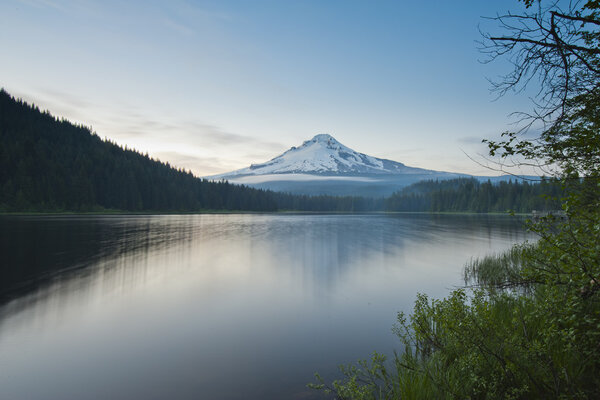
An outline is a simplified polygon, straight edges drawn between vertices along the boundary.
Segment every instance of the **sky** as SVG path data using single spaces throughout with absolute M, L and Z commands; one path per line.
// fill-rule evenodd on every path
M 302 0 L 292 1 L 102 0 L 1 0 L 0 5 L 0 88 L 56 115 L 91 127 L 98 135 L 203 176 L 227 172 L 270 159 L 320 133 L 328 133 L 353 150 L 416 167 L 481 175 L 498 175 L 473 160 L 485 163 L 483 138 L 497 138 L 501 132 L 515 128 L 511 112 L 531 110 L 530 100 L 522 93 L 497 98 L 488 82 L 511 70 L 506 60 L 484 64 L 485 56 L 478 51 L 479 29 L 494 31 L 494 22 L 482 18 L 522 7 L 516 0 L 414 1 L 352 1 Z

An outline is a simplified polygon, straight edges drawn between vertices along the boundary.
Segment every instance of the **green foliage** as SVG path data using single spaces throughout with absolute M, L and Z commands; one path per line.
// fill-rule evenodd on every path
M 515 288 L 519 288 L 523 289 L 528 288 L 531 283 L 524 280 L 522 274 L 522 270 L 523 260 L 526 253 L 535 251 L 535 247 L 531 245 L 527 244 L 515 246 L 508 251 L 502 253 L 485 256 L 479 259 L 475 259 L 468 262 L 464 268 L 464 279 L 466 285 L 475 285 L 492 290 L 496 288 L 504 289 Z
M 406 398 L 407 399 L 423 399 L 444 398 L 444 394 L 433 385 L 430 377 L 418 366 L 418 361 L 408 348 L 401 356 L 395 355 L 393 365 L 389 367 L 386 356 L 375 352 L 369 360 L 361 360 L 355 365 L 343 365 L 339 367 L 344 379 L 334 381 L 331 385 L 327 384 L 319 374 L 315 374 L 317 383 L 308 384 L 309 388 L 321 390 L 329 394 L 334 394 L 337 399 L 356 399 L 365 400 Z
M 405 350 L 395 355 L 391 366 L 380 356 L 343 369 L 344 378 L 329 388 L 339 399 L 401 399 L 405 398 L 496 399 L 598 398 L 600 394 L 600 294 L 597 281 L 589 277 L 600 276 L 598 242 L 597 236 L 591 240 L 581 229 L 577 232 L 566 226 L 534 245 L 519 247 L 504 255 L 486 258 L 467 267 L 481 286 L 477 289 L 468 288 L 455 290 L 446 298 L 438 301 L 419 294 L 409 320 L 400 314 L 396 330 Z M 590 242 L 575 244 L 574 238 Z M 527 290 L 514 290 L 522 284 Z M 597 223 L 594 233 L 599 234 Z
M 600 399 L 600 68 L 600 19 L 598 13 L 600 1 L 570 2 L 567 10 L 558 9 L 555 2 L 548 9 L 540 5 L 538 14 L 512 15 L 497 17 L 512 36 L 491 38 L 499 55 L 515 52 L 526 64 L 517 63 L 506 85 L 514 88 L 520 81 L 541 74 L 543 110 L 550 112 L 540 114 L 547 127 L 536 140 L 523 140 L 518 133 L 505 133 L 501 142 L 488 142 L 490 154 L 506 160 L 517 156 L 533 164 L 555 171 L 563 190 L 560 200 L 562 213 L 548 215 L 530 222 L 529 228 L 540 236 L 535 243 L 516 246 L 509 252 L 472 261 L 465 268 L 465 280 L 472 285 L 452 291 L 448 297 L 438 301 L 419 294 L 409 319 L 400 314 L 396 331 L 405 350 L 394 356 L 393 373 L 369 375 L 370 369 L 383 370 L 381 357 L 361 364 L 359 369 L 345 369 L 345 377 L 331 388 L 339 398 L 397 399 L 410 398 L 429 399 Z M 377 378 L 377 384 L 361 379 L 365 374 Z M 523 1 L 529 9 L 534 1 Z

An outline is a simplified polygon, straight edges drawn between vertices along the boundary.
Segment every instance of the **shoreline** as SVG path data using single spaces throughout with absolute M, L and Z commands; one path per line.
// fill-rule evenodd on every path
M 5 216 L 114 216 L 149 216 L 172 215 L 190 215 L 237 214 L 262 215 L 266 214 L 279 215 L 453 215 L 476 216 L 474 215 L 532 217 L 533 213 L 489 212 L 471 212 L 467 211 L 439 212 L 409 211 L 358 211 L 356 212 L 346 211 L 253 211 L 219 210 L 208 210 L 188 212 L 182 211 L 164 212 L 166 211 L 139 211 L 141 212 L 129 211 L 111 210 L 109 211 L 84 211 L 80 212 L 68 211 L 44 212 L 0 212 L 0 217 Z

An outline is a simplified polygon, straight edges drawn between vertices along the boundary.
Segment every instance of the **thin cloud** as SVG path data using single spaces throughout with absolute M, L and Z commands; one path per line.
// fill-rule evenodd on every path
M 413 156 L 416 154 L 418 154 L 428 150 L 422 147 L 411 147 L 413 148 L 408 148 L 390 151 L 383 153 L 377 157 L 381 158 L 393 160 L 402 162 L 401 158 L 408 156 Z
M 72 107 L 78 109 L 83 109 L 91 108 L 95 107 L 95 105 L 79 96 L 69 93 L 51 88 L 40 88 L 40 94 L 47 98 L 51 99 L 52 102 L 58 102 L 64 106 Z
M 64 11 L 65 7 L 55 2 L 48 0 L 19 0 L 20 3 L 30 6 L 33 6 L 43 8 L 52 8 L 57 10 Z
M 48 109 L 54 116 L 66 118 L 73 122 L 92 127 L 99 136 L 113 140 L 122 145 L 149 153 L 153 156 L 177 166 L 192 170 L 195 174 L 203 176 L 226 172 L 248 166 L 254 162 L 262 162 L 270 159 L 287 149 L 289 145 L 261 139 L 225 130 L 218 126 L 197 120 L 188 120 L 180 121 L 169 119 L 162 120 L 154 115 L 149 115 L 136 106 L 125 104 L 98 105 L 91 101 L 68 92 L 43 87 L 30 94 L 14 93 L 16 95 L 34 103 L 44 109 Z
M 83 0 L 74 1 L 56 0 L 17 0 L 21 3 L 25 5 L 30 6 L 41 8 L 51 9 L 65 13 L 73 13 L 74 10 L 81 11 L 88 13 L 97 13 L 99 9 L 96 6 L 93 1 Z
M 124 113 L 111 119 L 107 126 L 120 137 L 145 137 L 149 139 L 163 140 L 167 137 L 170 142 L 179 142 L 191 147 L 197 146 L 216 150 L 220 149 L 225 151 L 229 148 L 241 149 L 246 148 L 254 150 L 258 148 L 266 152 L 286 150 L 285 144 L 263 140 L 240 134 L 227 131 L 217 126 L 197 121 L 165 121 L 154 119 L 141 115 Z
M 217 157 L 203 157 L 175 152 L 157 152 L 151 155 L 154 158 L 164 162 L 168 161 L 169 163 L 177 168 L 183 168 L 187 170 L 191 170 L 196 176 L 206 176 L 221 173 L 225 171 L 233 170 L 233 166 L 227 163 L 222 159 Z
M 90 126 L 93 122 L 88 116 L 92 109 L 96 108 L 95 105 L 72 94 L 45 88 L 41 88 L 30 92 L 22 92 L 18 90 L 8 90 L 10 94 L 38 107 L 42 110 L 48 110 L 54 116 L 60 118 L 65 118 L 74 123 L 80 123 L 86 126 Z
M 100 115 L 83 123 L 93 123 L 110 129 L 111 132 L 102 132 L 102 134 L 118 133 L 118 136 L 134 136 L 143 135 L 160 138 L 168 135 L 172 140 L 177 138 L 191 140 L 191 144 L 198 144 L 211 147 L 219 147 L 224 145 L 233 146 L 256 146 L 270 150 L 281 150 L 286 145 L 269 141 L 265 141 L 240 134 L 229 132 L 217 126 L 193 120 L 181 121 L 160 120 L 146 115 L 136 107 L 125 104 L 119 105 L 117 112 L 112 108 L 102 107 L 71 93 L 48 88 L 40 88 L 35 96 L 24 95 L 23 98 L 32 98 L 41 99 L 44 104 L 53 114 L 69 118 L 86 119 L 85 111 L 93 110 Z
M 165 27 L 182 35 L 187 36 L 191 36 L 195 34 L 196 32 L 195 30 L 188 26 L 171 18 L 165 18 L 162 22 Z
M 248 136 L 230 132 L 228 132 L 216 126 L 194 121 L 188 121 L 190 122 L 185 122 L 180 125 L 181 130 L 187 132 L 191 133 L 200 137 L 203 143 L 214 147 L 227 145 L 242 146 L 257 146 L 261 148 L 279 150 L 285 147 L 283 144 L 269 141 L 265 141 Z
M 466 137 L 461 137 L 456 139 L 456 142 L 467 145 L 480 144 L 482 143 L 482 139 L 481 137 L 473 136 L 464 136 Z

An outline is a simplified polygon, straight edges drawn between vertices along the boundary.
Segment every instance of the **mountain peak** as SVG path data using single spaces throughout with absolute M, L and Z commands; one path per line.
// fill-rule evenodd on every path
M 313 144 L 317 144 L 324 147 L 332 149 L 336 149 L 345 148 L 345 146 L 343 145 L 332 136 L 329 134 L 317 134 L 311 139 L 303 142 L 302 147 L 306 147 Z M 294 147 L 290 150 L 295 150 L 296 148 Z M 347 148 L 345 149 L 352 150 Z
M 339 143 L 334 137 L 329 134 L 316 134 L 311 140 L 311 141 L 316 142 L 327 142 L 332 141 L 338 143 Z
M 282 154 L 264 163 L 253 164 L 249 167 L 229 173 L 215 176 L 216 178 L 247 175 L 286 174 L 348 175 L 367 174 L 403 174 L 421 172 L 425 170 L 408 167 L 401 163 L 369 156 L 358 152 L 342 144 L 329 134 L 323 133 L 315 135 L 312 139 L 304 141 L 300 147 L 292 147 Z

